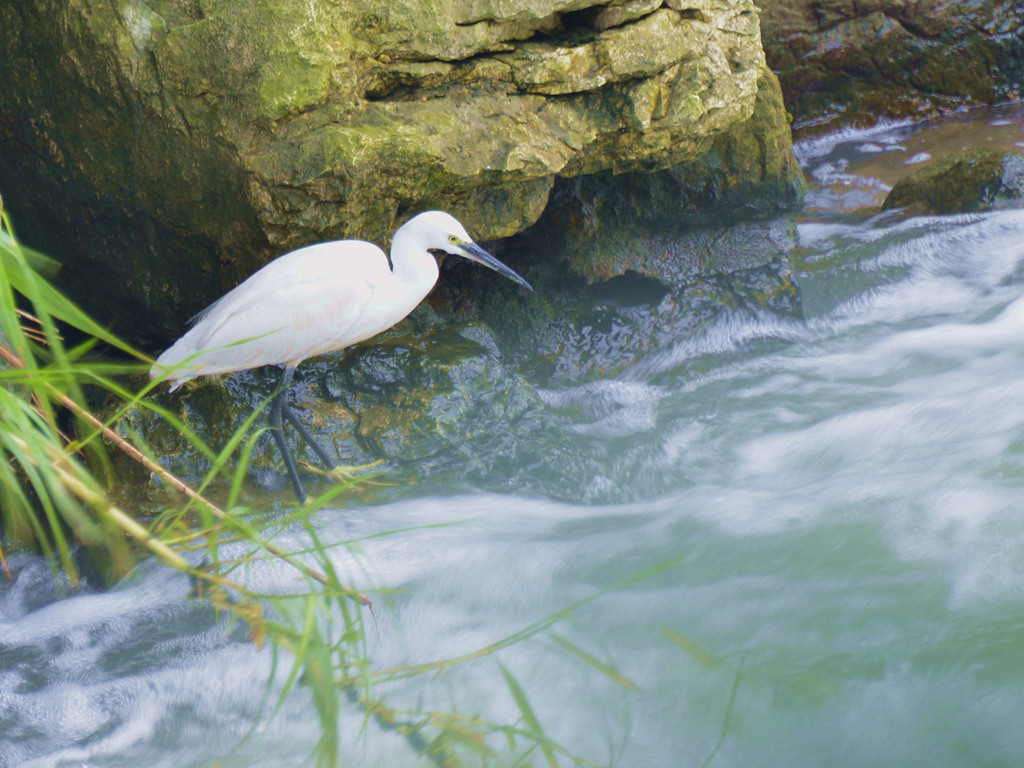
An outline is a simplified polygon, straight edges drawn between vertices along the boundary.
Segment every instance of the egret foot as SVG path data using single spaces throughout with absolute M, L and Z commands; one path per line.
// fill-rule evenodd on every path
M 356 474 L 378 467 L 384 463 L 383 459 L 378 460 L 364 465 L 350 466 L 336 466 L 326 470 L 304 461 L 299 462 L 302 467 L 312 473 L 320 476 L 329 478 L 337 482 L 349 482 L 358 479 Z

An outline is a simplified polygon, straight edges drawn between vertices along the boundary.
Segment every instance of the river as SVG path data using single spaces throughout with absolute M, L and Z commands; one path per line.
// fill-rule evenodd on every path
M 838 191 L 820 184 L 809 197 L 790 262 L 802 295 L 804 318 L 726 316 L 699 341 L 687 339 L 626 371 L 544 396 L 578 402 L 571 430 L 607 455 L 602 483 L 619 485 L 622 504 L 594 505 L 466 491 L 456 497 L 410 494 L 387 504 L 320 513 L 315 523 L 322 539 L 360 541 L 358 556 L 339 548 L 336 566 L 364 589 L 395 591 L 376 598 L 376 626 L 368 629 L 371 662 L 383 668 L 470 653 L 591 596 L 549 629 L 486 658 L 384 688 L 389 705 L 451 710 L 514 723 L 520 714 L 497 660 L 519 681 L 548 736 L 589 761 L 614 766 L 1024 766 L 1024 226 L 1024 210 L 938 217 L 865 216 L 846 209 L 851 198 L 874 193 L 867 184 Z M 115 589 L 60 597 L 44 562 L 18 554 L 15 581 L 0 580 L 0 765 L 13 767 L 306 766 L 319 733 L 312 703 L 301 685 L 273 718 L 263 693 L 288 673 L 188 595 L 188 580 L 148 562 Z M 353 709 L 342 716 L 347 765 L 394 767 L 429 764 L 401 737 Z M 802 160 L 819 181 L 850 164 L 835 159 L 906 140 L 914 130 L 897 127 L 804 147 Z M 567 643 L 617 670 L 634 688 L 586 663 Z M 269 567 L 250 577 L 284 589 L 290 576 Z

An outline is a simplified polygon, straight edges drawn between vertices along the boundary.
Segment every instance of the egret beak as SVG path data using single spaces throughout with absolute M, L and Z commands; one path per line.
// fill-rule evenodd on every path
M 459 254 L 469 260 L 485 266 L 495 271 L 532 292 L 532 287 L 523 277 L 501 262 L 474 242 L 460 243 Z

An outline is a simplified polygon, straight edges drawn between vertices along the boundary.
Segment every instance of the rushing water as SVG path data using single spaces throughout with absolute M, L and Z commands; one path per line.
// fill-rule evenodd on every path
M 655 572 L 584 604 L 547 632 L 502 651 L 497 658 L 520 681 L 548 735 L 592 761 L 620 766 L 732 766 L 1024 766 L 1024 243 L 1024 211 L 1006 210 L 984 214 L 929 218 L 821 216 L 798 225 L 799 247 L 792 258 L 805 309 L 805 320 L 726 318 L 701 340 L 687 339 L 615 377 L 544 395 L 577 417 L 570 429 L 608 456 L 599 482 L 624 486 L 633 502 L 595 507 L 505 496 L 413 497 L 375 507 L 321 514 L 316 524 L 325 540 L 352 539 L 403 528 L 403 533 L 362 540 L 358 559 L 338 550 L 338 567 L 360 585 L 398 590 L 378 603 L 379 640 L 371 628 L 370 656 L 378 668 L 450 657 L 497 641 L 569 605 L 655 567 Z M 235 746 L 259 718 L 271 657 L 187 598 L 188 582 L 150 563 L 114 590 L 58 599 L 44 564 L 22 556 L 14 583 L 0 582 L 0 766 L 14 766 L 251 766 L 305 765 L 318 734 L 313 706 L 301 688 L 250 742 Z M 519 712 L 494 660 L 485 658 L 433 678 L 418 678 L 385 690 L 390 705 L 451 709 L 513 723 Z M 343 717 L 350 764 L 387 767 L 423 764 L 405 740 L 362 720 L 356 709 Z M 569 653 L 554 635 L 617 667 L 637 688 L 626 689 Z M 269 589 L 288 589 L 293 577 L 269 569 L 252 574 Z

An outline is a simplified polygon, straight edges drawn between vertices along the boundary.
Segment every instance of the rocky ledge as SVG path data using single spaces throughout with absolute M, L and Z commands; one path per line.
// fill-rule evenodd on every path
M 746 122 L 753 112 L 760 80 L 778 88 L 763 64 L 757 8 L 748 0 L 422 0 L 382 3 L 365 0 L 231 0 L 227 2 L 17 0 L 0 8 L 0 48 L 9 67 L 0 87 L 0 172 L 8 205 L 29 241 L 67 261 L 60 279 L 87 307 L 137 338 L 166 338 L 180 331 L 183 320 L 277 254 L 310 242 L 353 235 L 385 244 L 396 224 L 418 210 L 437 207 L 452 211 L 479 240 L 508 236 L 536 222 L 558 177 L 664 169 L 696 160 L 722 135 Z

